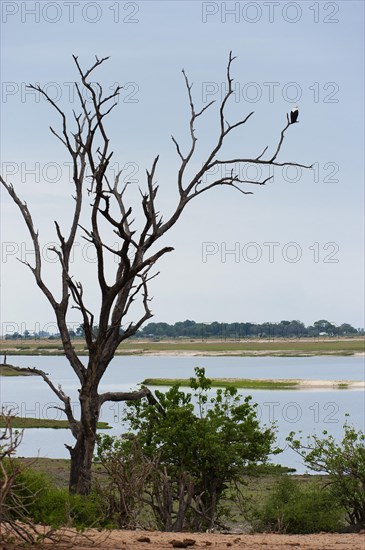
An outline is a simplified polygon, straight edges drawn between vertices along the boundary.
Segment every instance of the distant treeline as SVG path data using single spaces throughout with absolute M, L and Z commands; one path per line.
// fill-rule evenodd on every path
M 137 337 L 150 338 L 180 338 L 178 337 L 206 339 L 212 338 L 223 339 L 237 339 L 254 337 L 263 338 L 286 337 L 298 337 L 339 336 L 347 336 L 363 334 L 365 329 L 357 329 L 346 322 L 338 326 L 326 320 L 319 320 L 308 326 L 297 320 L 287 321 L 283 321 L 275 323 L 270 322 L 258 323 L 245 322 L 223 323 L 218 322 L 204 323 L 200 323 L 190 320 L 185 321 L 172 324 L 162 322 L 158 323 L 150 323 L 138 332 Z
M 326 320 L 319 320 L 308 326 L 297 320 L 288 321 L 256 323 L 246 322 L 223 323 L 219 322 L 201 323 L 189 320 L 172 324 L 162 322 L 158 323 L 150 323 L 136 333 L 132 338 L 170 339 L 178 338 L 205 339 L 230 339 L 257 338 L 276 338 L 281 337 L 288 338 L 293 337 L 300 338 L 304 337 L 335 336 L 352 336 L 365 334 L 363 328 L 355 328 L 348 323 L 344 323 L 338 326 Z M 61 335 L 44 332 L 31 332 L 26 330 L 21 334 L 17 332 L 5 335 L 5 339 L 28 339 L 39 338 L 58 339 Z M 70 329 L 69 333 L 72 338 L 84 338 L 84 332 L 83 325 L 80 325 L 75 331 Z M 94 325 L 93 330 L 95 337 L 98 333 L 98 326 Z

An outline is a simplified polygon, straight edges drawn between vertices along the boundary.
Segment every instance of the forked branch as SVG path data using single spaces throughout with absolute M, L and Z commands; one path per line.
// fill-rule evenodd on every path
M 73 415 L 70 397 L 65 394 L 60 385 L 57 387 L 55 386 L 47 374 L 43 371 L 39 369 L 30 367 L 17 367 L 13 366 L 12 368 L 18 372 L 23 373 L 34 374 L 42 377 L 47 384 L 64 405 L 64 409 L 61 409 L 65 414 L 69 422 L 71 431 L 76 438 L 79 430 L 79 422 L 75 419 Z

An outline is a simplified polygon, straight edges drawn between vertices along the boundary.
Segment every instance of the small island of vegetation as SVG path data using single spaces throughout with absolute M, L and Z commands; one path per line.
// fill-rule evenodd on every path
M 9 365 L 5 363 L 1 363 L 0 366 L 0 376 L 7 376 L 11 377 L 16 376 L 35 376 L 35 373 L 34 373 L 27 371 L 22 370 L 19 368 L 12 365 Z
M 352 380 L 317 380 L 295 379 L 250 379 L 228 378 L 211 378 L 210 381 L 212 387 L 228 388 L 233 387 L 237 389 L 267 389 L 271 390 L 280 389 L 299 389 L 297 390 L 326 388 L 333 389 L 356 389 L 365 387 L 365 382 Z M 184 387 L 189 387 L 192 379 L 147 378 L 142 383 L 142 385 L 149 386 L 171 386 L 176 385 Z
M 28 429 L 40 428 L 63 429 L 69 429 L 69 425 L 67 420 L 47 419 L 41 418 L 11 416 L 10 416 L 12 428 L 15 429 Z M 0 429 L 6 428 L 9 422 L 9 415 L 0 414 Z M 107 422 L 103 422 L 99 421 L 97 425 L 97 429 L 111 429 L 111 426 Z

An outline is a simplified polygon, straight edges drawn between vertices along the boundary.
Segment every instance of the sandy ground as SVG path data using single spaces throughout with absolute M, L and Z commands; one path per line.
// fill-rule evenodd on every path
M 110 539 L 105 542 L 103 547 L 116 549 L 130 550 L 161 549 L 170 549 L 174 547 L 172 541 L 176 540 L 181 541 L 188 538 L 196 543 L 188 548 L 210 548 L 218 550 L 230 547 L 233 549 L 258 550 L 265 548 L 272 550 L 287 549 L 296 547 L 300 550 L 327 550 L 331 549 L 342 550 L 365 550 L 365 535 L 354 534 L 338 535 L 331 535 L 325 534 L 301 536 L 295 535 L 273 535 L 269 534 L 239 535 L 204 534 L 181 534 L 162 533 L 138 534 L 134 532 L 119 532 L 111 535 Z M 150 542 L 139 542 L 137 539 L 148 536 Z
M 333 380 L 309 379 L 311 380 L 303 379 L 264 379 L 250 379 L 256 381 L 280 382 L 292 382 L 298 384 L 294 389 L 338 389 L 338 385 L 344 384 L 348 386 L 348 389 L 358 389 L 365 388 L 365 381 L 343 380 Z M 221 380 L 228 380 L 233 382 L 238 379 L 227 379 L 225 378 Z
M 365 381 L 341 380 L 316 380 L 294 379 L 290 380 L 286 379 L 273 379 L 272 382 L 285 382 L 292 381 L 297 383 L 299 389 L 336 389 L 337 385 L 346 384 L 348 387 L 348 389 L 356 389 L 365 388 Z
M 215 550 L 222 550 L 226 548 L 252 550 L 288 550 L 293 547 L 302 550 L 365 550 L 365 530 L 359 534 L 334 534 L 296 535 L 257 534 L 227 535 L 219 534 L 169 533 L 137 531 L 114 531 L 107 535 L 91 530 L 87 533 L 87 539 L 76 541 L 71 545 L 64 546 L 58 545 L 53 548 L 72 548 L 76 550 L 91 550 L 96 548 L 112 550 L 163 550 L 177 547 L 200 548 L 211 548 Z M 19 546 L 4 543 L 0 545 L 0 550 L 17 550 Z M 192 545 L 186 546 L 177 546 L 175 541 L 183 542 L 187 538 Z M 91 544 L 93 539 L 96 545 Z
M 252 550 L 287 550 L 294 548 L 301 550 L 365 550 L 365 533 L 359 534 L 331 534 L 323 533 L 315 535 L 279 535 L 269 534 L 236 535 L 180 533 L 166 533 L 138 531 L 113 531 L 109 536 L 98 533 L 88 532 L 88 540 L 75 540 L 72 545 L 45 545 L 46 548 L 89 550 L 100 548 L 107 550 L 165 550 L 173 548 L 211 548 L 215 550 L 222 550 L 226 548 Z M 19 546 L 4 543 L 0 545 L 0 550 L 18 550 Z M 176 542 L 191 541 L 189 546 L 177 545 Z M 90 542 L 94 539 L 95 545 Z
M 116 355 L 136 355 L 161 356 L 167 356 L 174 357 L 178 356 L 185 357 L 234 356 L 273 356 L 273 357 L 277 356 L 300 357 L 298 356 L 308 357 L 320 355 L 321 356 L 338 356 L 338 351 L 330 351 L 322 352 L 319 354 L 315 351 L 279 349 L 275 350 L 245 350 L 241 349 L 235 350 L 216 351 L 203 350 L 205 351 L 195 350 L 186 350 L 182 349 L 170 350 L 158 350 L 148 349 L 144 350 L 131 348 L 127 350 L 117 350 Z M 355 352 L 349 357 L 358 356 L 365 356 L 365 352 Z

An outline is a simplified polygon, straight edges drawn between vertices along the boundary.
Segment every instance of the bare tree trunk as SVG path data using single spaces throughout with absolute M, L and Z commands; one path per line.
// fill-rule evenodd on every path
M 91 472 L 92 460 L 95 444 L 95 438 L 93 434 L 88 435 L 83 432 L 82 431 L 74 447 L 69 449 L 71 457 L 71 463 L 69 483 L 69 487 L 70 493 L 75 493 L 85 495 L 89 494 L 91 487 Z
M 81 412 L 79 432 L 74 447 L 68 447 L 71 457 L 71 465 L 69 483 L 69 492 L 86 495 L 90 493 L 91 487 L 92 472 L 91 471 L 96 439 L 96 433 L 97 425 L 100 413 L 99 396 L 96 390 L 96 385 L 90 378 L 83 386 L 80 392 L 80 398 Z M 92 392 L 87 389 L 91 386 L 93 386 Z

